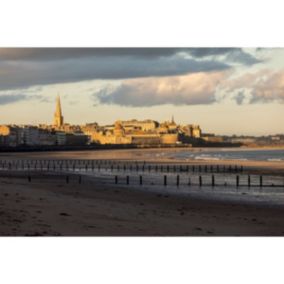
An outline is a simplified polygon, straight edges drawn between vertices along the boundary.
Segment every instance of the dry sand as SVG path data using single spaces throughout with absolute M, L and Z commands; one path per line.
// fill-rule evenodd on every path
M 242 204 L 234 202 L 222 202 L 151 193 L 122 188 L 114 188 L 98 185 L 92 179 L 84 180 L 82 184 L 78 184 L 77 177 L 71 177 L 70 183 L 66 184 L 64 178 L 55 176 L 51 178 L 41 177 L 33 178 L 31 184 L 25 178 L 0 178 L 0 235 L 5 236 L 120 236 L 251 236 L 275 236 L 284 235 L 284 207 L 273 207 L 265 205 Z

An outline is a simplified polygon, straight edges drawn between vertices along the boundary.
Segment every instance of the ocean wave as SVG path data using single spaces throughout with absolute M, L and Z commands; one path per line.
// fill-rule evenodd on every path
M 220 160 L 220 158 L 216 157 L 209 156 L 203 155 L 201 156 L 197 156 L 193 159 L 198 160 Z

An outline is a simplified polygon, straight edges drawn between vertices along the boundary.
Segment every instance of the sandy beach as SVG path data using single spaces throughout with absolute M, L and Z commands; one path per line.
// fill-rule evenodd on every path
M 100 170 L 87 170 L 81 168 L 76 171 L 66 169 L 29 171 L 25 170 L 2 170 L 0 178 L 0 213 L 1 217 L 0 236 L 280 236 L 284 235 L 284 194 L 282 188 L 250 189 L 221 186 L 214 189 L 208 186 L 203 190 L 196 185 L 195 191 L 187 186 L 188 173 L 180 173 L 181 186 L 177 187 L 175 183 L 177 172 L 169 173 L 168 186 L 164 188 L 162 181 L 164 173 L 148 172 L 117 172 L 123 179 L 123 184 L 114 184 L 114 173 L 108 164 Z M 142 150 L 90 151 L 60 152 L 0 153 L 1 160 L 63 160 L 68 159 L 128 161 L 135 163 L 146 161 L 150 164 L 164 164 L 213 165 L 220 164 L 220 161 L 200 160 L 185 161 L 170 159 L 159 154 L 166 149 L 148 149 Z M 240 165 L 246 167 L 240 182 L 247 183 L 247 174 L 264 174 L 276 176 L 283 185 L 284 167 L 283 162 L 257 161 L 222 161 L 222 165 Z M 148 185 L 139 186 L 138 174 L 143 174 Z M 131 182 L 129 186 L 125 186 L 125 174 L 130 174 Z M 216 183 L 221 182 L 224 174 L 220 173 L 216 175 Z M 171 153 L 181 149 L 171 149 L 165 150 Z M 235 174 L 231 172 L 233 184 L 235 184 Z M 195 177 L 190 173 L 191 177 L 197 181 L 199 173 Z M 253 182 L 259 183 L 259 177 L 255 177 Z M 211 173 L 206 179 L 211 182 Z M 32 176 L 31 181 L 27 180 L 28 175 Z M 77 182 L 80 175 L 83 182 Z M 267 183 L 267 176 L 263 181 Z M 65 181 L 68 174 L 68 183 Z
M 82 184 L 78 184 L 77 176 L 71 177 L 69 184 L 65 184 L 65 179 L 59 176 L 45 177 L 35 176 L 30 183 L 25 177 L 5 178 L 0 178 L 0 194 L 1 198 L 0 207 L 1 222 L 0 231 L 0 236 L 149 236 L 277 236 L 284 235 L 284 206 L 271 206 L 263 204 L 250 204 L 234 202 L 226 202 L 215 200 L 176 196 L 139 191 L 128 188 L 113 187 L 97 184 L 94 180 L 85 178 Z

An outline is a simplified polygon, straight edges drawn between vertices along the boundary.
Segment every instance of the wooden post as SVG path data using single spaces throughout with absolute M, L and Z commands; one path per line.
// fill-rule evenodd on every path
M 129 185 L 129 176 L 126 176 L 126 184 Z
M 236 178 L 236 186 L 239 187 L 239 175 L 237 175 Z
M 140 175 L 139 180 L 140 185 L 142 185 L 142 175 Z
M 78 181 L 80 185 L 82 181 L 82 178 L 80 174 L 79 176 L 79 180 Z
M 251 185 L 251 178 L 249 174 L 248 179 L 248 187 L 252 186 Z
M 164 175 L 164 186 L 167 186 L 167 177 L 168 176 Z
M 31 176 L 29 174 L 28 178 L 28 182 L 31 182 Z
M 201 188 L 202 184 L 202 176 L 199 176 L 199 185 Z
M 66 176 L 66 182 L 68 185 L 69 181 L 69 176 Z
M 191 184 L 191 178 L 189 176 L 188 183 L 189 187 Z
M 116 174 L 115 179 L 115 184 L 118 184 L 118 176 Z
M 264 186 L 263 185 L 263 178 L 264 177 L 260 176 L 260 187 Z
M 176 185 L 179 186 L 180 182 L 180 177 L 181 176 L 177 175 Z
M 212 175 L 212 187 L 216 186 L 215 185 L 215 177 L 216 176 Z

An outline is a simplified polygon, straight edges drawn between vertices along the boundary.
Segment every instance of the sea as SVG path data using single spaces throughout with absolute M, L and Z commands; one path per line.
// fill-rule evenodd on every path
M 166 153 L 161 153 L 158 155 L 174 159 L 183 160 L 225 160 L 254 161 L 261 161 L 280 162 L 284 162 L 284 149 L 229 149 L 226 148 L 222 149 L 204 149 L 192 150 L 186 151 L 188 150 Z

